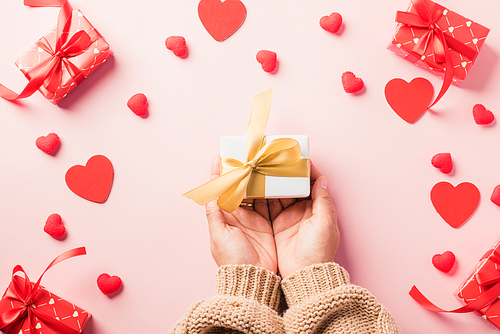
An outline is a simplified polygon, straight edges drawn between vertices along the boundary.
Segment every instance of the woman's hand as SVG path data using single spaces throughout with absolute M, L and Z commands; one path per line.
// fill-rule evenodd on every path
M 277 263 L 278 265 L 274 236 L 270 221 L 268 203 L 265 199 L 247 202 L 253 203 L 253 206 L 237 208 L 233 213 L 226 213 L 218 207 L 215 200 L 206 205 L 206 214 L 209 226 L 211 253 L 218 266 L 234 264 L 249 264 L 264 268 L 277 274 Z M 211 177 L 212 179 L 220 175 L 220 159 L 217 155 L 213 160 L 211 170 Z
M 272 221 L 277 252 L 279 272 L 284 279 L 295 271 L 313 264 L 329 262 L 333 262 L 340 238 L 337 226 L 337 214 L 328 192 L 326 179 L 311 163 L 311 181 L 313 185 L 311 191 L 311 198 L 306 200 L 298 199 L 268 199 L 270 217 Z

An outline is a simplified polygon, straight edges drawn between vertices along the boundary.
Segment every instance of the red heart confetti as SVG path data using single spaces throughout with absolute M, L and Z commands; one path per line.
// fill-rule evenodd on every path
M 181 36 L 171 36 L 166 39 L 165 44 L 166 48 L 174 53 L 174 55 L 178 57 L 183 58 L 186 56 L 188 49 L 186 43 L 185 38 Z
M 342 74 L 341 78 L 343 87 L 345 92 L 348 93 L 355 93 L 359 91 L 364 88 L 364 83 L 362 79 L 355 76 L 355 74 L 349 71 L 347 71 Z
M 101 155 L 95 155 L 88 160 L 86 166 L 76 165 L 72 167 L 66 172 L 65 179 L 67 185 L 72 192 L 85 199 L 98 203 L 104 203 L 107 199 L 110 192 L 113 181 L 114 171 L 111 161 L 106 157 Z
M 426 78 L 416 78 L 409 82 L 399 78 L 395 78 L 388 82 L 385 87 L 385 96 L 388 103 L 395 112 L 404 120 L 409 123 L 413 123 L 419 119 L 427 109 L 432 100 L 434 93 L 433 85 Z
M 111 276 L 106 273 L 102 273 L 104 274 L 99 275 L 97 279 L 97 285 L 100 290 L 104 295 L 108 295 L 112 293 L 117 291 L 122 285 L 122 281 L 120 277 L 116 276 Z
M 453 165 L 452 158 L 450 153 L 438 153 L 432 157 L 431 162 L 432 166 L 439 169 L 442 173 L 447 174 L 449 174 L 452 170 L 453 169 Z
M 256 57 L 257 61 L 262 65 L 262 69 L 266 72 L 270 73 L 274 71 L 276 69 L 277 61 L 277 55 L 275 52 L 267 50 L 261 50 L 257 53 Z
M 432 263 L 435 268 L 443 272 L 447 273 L 451 270 L 455 263 L 456 258 L 455 257 L 454 253 L 450 251 L 446 251 L 442 254 L 437 254 L 432 257 Z
M 473 117 L 476 124 L 481 125 L 487 125 L 493 122 L 494 120 L 494 114 L 490 111 L 485 108 L 482 104 L 475 104 L 473 108 Z
M 239 0 L 227 0 L 223 2 L 219 0 L 200 0 L 198 7 L 198 15 L 203 25 L 209 34 L 217 41 L 222 41 L 226 39 L 230 36 L 241 26 L 245 19 L 246 15 L 246 9 L 243 3 Z
M 500 206 L 500 185 L 497 185 L 494 189 L 492 193 L 490 198 L 491 202 L 497 205 L 498 206 Z
M 479 191 L 474 184 L 467 182 L 461 183 L 455 187 L 449 183 L 444 181 L 436 184 L 431 191 L 431 200 L 434 207 L 440 216 L 452 227 L 457 228 L 466 222 L 472 215 L 475 211 L 479 203 L 480 195 Z
M 62 219 L 60 215 L 56 213 L 55 213 L 53 214 L 52 214 L 48 217 L 44 226 L 44 232 L 45 232 L 54 238 L 60 238 L 64 236 L 66 231 L 65 227 L 62 222 Z
M 48 154 L 52 154 L 59 144 L 60 143 L 60 139 L 58 135 L 54 133 L 50 133 L 46 136 L 42 136 L 37 138 L 35 143 L 37 147 L 38 148 L 42 151 Z
M 142 93 L 137 93 L 130 98 L 127 103 L 128 108 L 132 111 L 138 116 L 142 117 L 146 117 L 148 113 L 148 104 L 147 97 Z
M 338 13 L 334 12 L 327 16 L 323 16 L 320 20 L 319 22 L 321 27 L 325 30 L 332 33 L 336 33 L 340 28 L 342 24 L 342 16 Z

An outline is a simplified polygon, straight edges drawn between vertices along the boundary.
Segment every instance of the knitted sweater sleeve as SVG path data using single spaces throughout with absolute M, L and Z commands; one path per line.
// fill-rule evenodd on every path
M 227 265 L 219 268 L 217 274 L 216 292 L 214 297 L 194 303 L 176 325 L 170 330 L 169 334 L 222 333 L 269 333 L 284 334 L 282 318 L 277 313 L 280 296 L 280 278 L 271 272 L 251 265 Z
M 310 266 L 297 271 L 282 281 L 282 289 L 289 307 L 284 316 L 284 325 L 286 333 L 357 333 L 400 334 L 401 330 L 391 315 L 382 305 L 378 303 L 373 295 L 363 288 L 350 284 L 348 272 L 336 263 L 324 263 Z

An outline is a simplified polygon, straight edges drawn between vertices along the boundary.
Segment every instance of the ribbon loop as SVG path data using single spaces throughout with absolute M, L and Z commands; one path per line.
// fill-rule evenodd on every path
M 290 177 L 309 177 L 309 167 L 308 160 L 301 158 L 301 151 L 299 143 L 293 138 L 280 138 L 266 143 L 264 134 L 270 110 L 273 88 L 266 91 L 255 96 L 246 137 L 247 159 L 244 163 L 232 158 L 222 158 L 223 165 L 227 165 L 226 172 L 214 179 L 184 194 L 184 196 L 193 200 L 200 205 L 204 205 L 218 197 L 217 205 L 227 212 L 232 212 L 240 205 L 245 196 L 249 183 L 260 174 L 264 175 Z

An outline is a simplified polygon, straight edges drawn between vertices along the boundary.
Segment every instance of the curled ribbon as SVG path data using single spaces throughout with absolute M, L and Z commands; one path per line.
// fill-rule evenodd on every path
M 474 300 L 459 308 L 452 310 L 445 310 L 437 306 L 431 302 L 420 292 L 416 286 L 413 286 L 410 292 L 409 291 L 410 296 L 422 306 L 429 310 L 436 312 L 455 313 L 465 313 L 474 312 L 490 305 L 497 300 L 500 295 L 500 269 L 492 270 L 476 273 L 475 278 L 480 287 L 484 287 L 492 285 L 489 289 L 477 296 Z M 489 251 L 483 256 L 481 260 L 488 258 L 488 259 L 496 264 L 500 264 L 500 253 L 495 249 Z
M 80 247 L 65 252 L 54 259 L 40 276 L 36 283 L 31 283 L 28 277 L 21 265 L 16 265 L 13 270 L 12 277 L 12 281 L 1 300 L 7 302 L 14 307 L 4 312 L 0 312 L 0 330 L 5 330 L 9 333 L 19 333 L 25 320 L 28 319 L 31 332 L 35 333 L 32 320 L 34 315 L 48 327 L 61 334 L 77 334 L 79 331 L 70 327 L 62 322 L 37 309 L 32 306 L 32 300 L 40 290 L 40 283 L 45 273 L 56 264 L 69 258 L 86 254 L 85 247 Z M 24 279 L 21 278 L 17 273 L 23 273 Z
M 48 53 L 50 57 L 34 66 L 29 73 L 30 78 L 27 85 L 19 95 L 8 88 L 0 84 L 0 96 L 5 99 L 10 100 L 14 100 L 28 97 L 38 90 L 42 85 L 46 87 L 48 91 L 56 92 L 61 83 L 62 75 L 62 68 L 63 64 L 77 84 L 84 79 L 79 68 L 69 61 L 68 58 L 76 57 L 86 51 L 94 41 L 85 31 L 81 30 L 77 32 L 69 39 L 69 33 L 71 25 L 71 17 L 73 9 L 67 0 L 25 0 L 24 4 L 28 6 L 39 7 L 61 7 L 58 18 L 56 33 L 56 44 L 54 50 L 45 38 L 37 42 L 37 46 L 41 48 Z
M 419 60 L 425 53 L 427 49 L 432 48 L 436 63 L 445 63 L 443 84 L 439 93 L 435 100 L 428 108 L 434 106 L 444 95 L 452 83 L 454 70 L 452 57 L 449 50 L 450 48 L 471 60 L 474 61 L 477 56 L 477 51 L 464 44 L 447 33 L 443 33 L 436 21 L 443 15 L 445 8 L 429 0 L 411 0 L 413 6 L 417 14 L 409 12 L 398 11 L 396 14 L 396 22 L 412 26 L 429 29 L 419 40 L 411 51 L 410 55 L 416 55 Z
M 226 212 L 233 212 L 241 203 L 244 198 L 250 183 L 254 183 L 256 178 L 267 175 L 286 177 L 309 177 L 309 159 L 301 159 L 301 151 L 299 143 L 293 138 L 279 138 L 266 143 L 264 132 L 266 127 L 271 105 L 273 88 L 259 94 L 254 97 L 251 115 L 246 136 L 246 162 L 242 162 L 232 158 L 223 158 L 224 173 L 218 177 L 182 195 L 193 200 L 200 205 L 204 205 L 218 197 L 217 205 Z

